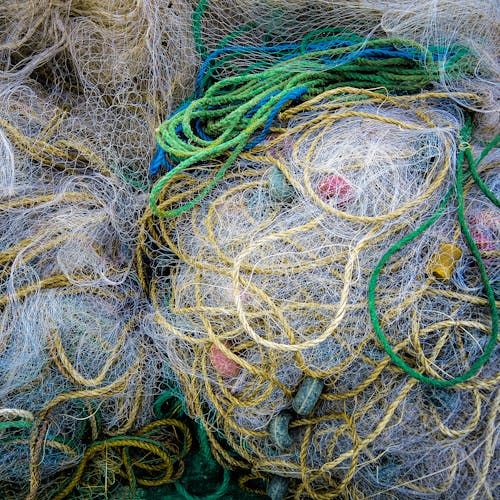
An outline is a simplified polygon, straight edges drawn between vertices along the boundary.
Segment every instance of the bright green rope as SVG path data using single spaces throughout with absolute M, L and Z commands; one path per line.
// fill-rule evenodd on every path
M 468 229 L 464 212 L 463 185 L 463 164 L 466 153 L 469 149 L 468 143 L 472 127 L 470 118 L 468 118 L 461 132 L 461 141 L 457 160 L 455 188 L 448 191 L 433 216 L 418 228 L 393 245 L 383 256 L 372 273 L 368 289 L 368 299 L 370 316 L 377 336 L 387 354 L 397 366 L 419 381 L 438 387 L 447 388 L 464 382 L 474 376 L 490 358 L 496 345 L 498 337 L 498 312 L 495 301 L 494 293 L 489 280 L 478 248 Z M 392 348 L 380 325 L 377 315 L 376 299 L 375 295 L 378 277 L 382 269 L 392 256 L 410 242 L 425 232 L 442 214 L 453 192 L 455 192 L 457 200 L 457 216 L 463 234 L 479 268 L 481 277 L 486 293 L 491 314 L 491 335 L 483 353 L 463 375 L 446 380 L 433 378 L 424 375 L 408 365 Z M 497 136 L 487 148 L 487 152 L 498 143 L 500 136 Z M 475 168 L 486 155 L 485 153 L 475 162 L 470 163 Z
M 192 208 L 218 183 L 241 152 L 248 149 L 265 138 L 277 112 L 294 101 L 307 100 L 327 90 L 340 87 L 370 88 L 383 87 L 389 92 L 397 94 L 419 91 L 446 71 L 448 75 L 463 71 L 468 56 L 460 47 L 450 60 L 439 60 L 439 48 L 431 52 L 414 42 L 397 38 L 360 40 L 353 35 L 344 33 L 332 37 L 335 30 L 312 32 L 305 43 L 268 47 L 225 47 L 210 54 L 203 64 L 197 79 L 197 93 L 158 128 L 156 136 L 158 147 L 174 166 L 151 188 L 150 205 L 153 214 L 162 217 L 176 216 Z M 222 160 L 222 166 L 215 171 L 211 180 L 197 196 L 186 204 L 171 210 L 161 210 L 158 206 L 158 199 L 162 191 L 174 177 L 189 167 L 216 159 Z M 228 66 L 236 75 L 208 84 L 214 77 L 213 71 L 224 69 L 225 63 L 232 64 L 234 57 L 250 54 L 258 61 L 251 70 Z M 200 2 L 196 11 L 202 13 L 204 3 Z

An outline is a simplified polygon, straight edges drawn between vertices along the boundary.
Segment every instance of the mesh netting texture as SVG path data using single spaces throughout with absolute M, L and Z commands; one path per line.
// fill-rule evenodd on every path
M 492 0 L 469 1 L 301 0 L 108 0 L 3 0 L 0 9 L 0 491 L 6 499 L 173 498 L 214 500 L 218 498 L 495 498 L 498 494 L 498 306 L 500 298 L 499 126 L 498 111 L 498 3 Z

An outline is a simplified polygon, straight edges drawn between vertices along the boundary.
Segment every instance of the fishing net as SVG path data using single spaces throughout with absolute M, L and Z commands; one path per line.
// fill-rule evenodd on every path
M 154 326 L 146 319 L 149 309 L 131 265 L 136 230 L 135 224 L 146 198 L 140 191 L 113 173 L 91 141 L 92 128 L 74 116 L 38 84 L 16 86 L 5 85 L 2 90 L 3 104 L 1 115 L 2 199 L 0 203 L 0 439 L 0 490 L 8 498 L 63 498 L 71 494 L 76 498 L 93 498 L 112 492 L 123 485 L 162 484 L 179 478 L 183 471 L 183 459 L 191 446 L 191 430 L 179 419 L 153 414 L 153 402 L 166 386 L 176 386 L 172 373 L 163 365 L 160 353 L 155 349 Z
M 57 99 L 59 106 L 66 108 L 69 119 L 63 126 L 80 143 L 87 143 L 93 153 L 125 180 L 147 185 L 147 163 L 152 148 L 151 135 L 159 119 L 169 113 L 172 107 L 191 92 L 195 64 L 197 60 L 191 33 L 191 9 L 188 2 L 114 0 L 103 5 L 101 1 L 42 2 L 27 0 L 8 0 L 0 5 L 0 77 L 14 88 L 28 79 L 37 82 Z
M 298 42 L 315 30 L 337 33 L 347 30 L 364 37 L 371 36 L 399 37 L 417 42 L 426 47 L 438 47 L 443 56 L 449 56 L 454 46 L 459 45 L 474 54 L 474 78 L 470 78 L 467 72 L 449 77 L 443 72 L 440 79 L 441 83 L 451 90 L 481 92 L 485 99 L 480 108 L 473 107 L 487 113 L 481 115 L 490 134 L 494 135 L 498 122 L 497 113 L 492 115 L 493 110 L 498 110 L 498 90 L 496 84 L 499 74 L 497 41 L 498 43 L 500 10 L 497 2 L 490 0 L 476 1 L 472 7 L 469 2 L 460 0 L 432 0 L 416 3 L 411 1 L 373 0 L 346 1 L 338 0 L 321 0 L 314 2 L 299 0 L 288 1 L 276 0 L 264 0 L 257 2 L 239 0 L 235 2 L 217 1 L 200 1 L 198 5 L 200 28 L 193 31 L 199 52 L 205 56 L 225 43 L 229 35 L 231 45 L 273 45 Z M 471 102 L 461 101 L 462 105 L 472 106 Z
M 164 0 L 59 1 L 7 0 L 0 5 L 0 455 L 0 492 L 7 498 L 117 498 L 256 498 L 252 493 L 303 498 L 460 496 L 494 498 L 498 487 L 495 466 L 496 385 L 500 232 L 498 220 L 497 85 L 498 4 L 489 0 L 479 2 L 333 1 Z
M 213 449 L 227 466 L 250 463 L 254 471 L 291 478 L 290 489 L 297 497 L 328 498 L 338 495 L 359 497 L 389 493 L 400 496 L 459 495 L 493 491 L 495 473 L 486 448 L 494 445 L 496 361 L 491 358 L 477 378 L 463 382 L 452 391 L 419 383 L 394 367 L 371 326 L 367 289 L 374 268 L 389 248 L 428 221 L 456 180 L 457 139 L 464 119 L 458 107 L 434 94 L 393 97 L 341 88 L 281 113 L 288 127 L 273 130 L 273 136 L 239 159 L 229 174 L 191 211 L 164 220 L 145 215 L 142 246 L 154 265 L 150 291 L 156 307 L 156 320 L 165 330 L 169 363 L 180 379 L 190 413 L 197 416 L 214 435 L 222 433 L 237 457 L 213 440 Z M 398 355 L 417 369 L 440 380 L 461 376 L 484 353 L 491 338 L 491 313 L 472 253 L 460 231 L 455 203 L 449 202 L 436 222 L 387 262 L 376 283 L 377 315 L 387 338 Z M 304 377 L 323 380 L 324 388 L 313 414 L 293 418 L 288 431 L 293 442 L 282 449 L 272 430 L 273 422 L 291 408 L 297 389 Z M 176 210 L 207 184 L 206 173 L 220 166 L 207 164 L 183 172 L 159 200 L 160 210 Z M 467 217 L 478 232 L 477 219 L 491 215 L 492 205 L 469 178 L 464 185 Z M 499 227 L 488 226 L 488 244 L 478 243 L 490 277 L 498 277 Z M 445 244 L 461 249 L 461 259 L 445 280 L 438 260 L 446 250 Z M 490 158 L 481 168 L 481 176 L 497 189 L 498 159 Z

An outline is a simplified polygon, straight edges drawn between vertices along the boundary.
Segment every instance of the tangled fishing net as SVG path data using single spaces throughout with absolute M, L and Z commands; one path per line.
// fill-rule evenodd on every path
M 46 2 L 7 0 L 0 5 L 0 457 L 0 492 L 7 498 L 195 498 L 244 498 L 244 490 L 280 498 L 452 497 L 493 498 L 499 494 L 496 448 L 500 226 L 499 222 L 498 93 L 498 5 L 491 0 L 426 2 L 261 0 L 172 1 L 140 0 Z
M 42 2 L 29 0 L 7 0 L 0 5 L 0 78 L 13 87 L 26 82 L 37 82 L 63 106 L 68 110 L 72 124 L 65 124 L 66 130 L 77 138 L 76 142 L 87 144 L 93 153 L 126 182 L 147 185 L 147 162 L 152 147 L 151 136 L 157 122 L 191 91 L 196 59 L 191 33 L 191 9 L 187 1 L 166 2 L 162 0 L 149 0 L 137 2 L 129 0 L 95 1 Z
M 252 464 L 254 470 L 296 479 L 291 489 L 298 496 L 330 498 L 341 493 L 354 496 L 390 492 L 401 495 L 449 494 L 494 487 L 495 475 L 484 447 L 494 442 L 496 362 L 491 359 L 476 380 L 464 382 L 452 392 L 422 384 L 392 366 L 370 323 L 367 288 L 373 269 L 388 249 L 428 220 L 455 181 L 457 139 L 464 119 L 457 107 L 436 93 L 393 97 L 343 87 L 281 113 L 288 125 L 242 158 L 204 200 L 190 211 L 158 223 L 147 217 L 144 231 L 162 245 L 156 250 L 159 260 L 173 254 L 180 260 L 166 276 L 159 262 L 151 287 L 158 320 L 169 336 L 168 353 L 170 364 L 181 380 L 188 407 L 215 433 L 223 433 L 239 460 L 218 446 L 219 459 L 235 465 L 241 458 Z M 442 210 L 439 221 L 386 263 L 376 288 L 379 321 L 399 356 L 439 379 L 461 376 L 484 351 L 491 337 L 488 301 L 473 269 L 473 258 L 458 226 L 453 204 Z M 302 377 L 322 379 L 325 385 L 314 414 L 298 418 L 289 426 L 294 445 L 283 451 L 272 438 L 270 423 L 290 407 Z M 219 166 L 207 164 L 177 178 L 158 207 L 174 211 L 192 198 L 203 173 Z M 432 275 L 433 261 L 446 243 L 459 247 L 464 253 L 452 287 Z M 465 185 L 468 217 L 475 221 L 493 211 L 488 199 L 481 199 L 470 179 Z M 487 256 L 490 276 L 498 276 L 498 263 L 491 258 L 499 249 L 498 227 L 489 227 Z M 498 163 L 490 162 L 482 171 L 497 187 Z
M 161 475 L 174 477 L 180 474 L 179 464 L 171 467 L 170 459 L 177 454 L 181 459 L 183 428 L 178 429 L 175 422 L 155 419 L 152 410 L 154 398 L 159 392 L 158 380 L 168 380 L 169 374 L 158 362 L 153 342 L 146 332 L 152 329 L 144 318 L 148 307 L 130 268 L 135 220 L 139 213 L 141 199 L 133 189 L 113 175 L 82 142 L 77 142 L 65 125 L 68 113 L 32 88 L 22 86 L 4 94 L 2 145 L 2 188 L 0 244 L 0 398 L 0 441 L 2 449 L 0 461 L 0 488 L 8 498 L 19 498 L 27 494 L 32 498 L 60 497 L 77 487 L 84 498 L 112 490 L 127 470 L 127 461 L 122 458 L 129 432 L 130 469 L 134 469 L 137 457 L 145 453 L 144 442 L 178 442 L 179 449 L 167 455 L 160 444 L 150 452 L 169 467 Z M 77 465 L 78 470 L 74 480 L 71 473 Z
M 187 79 L 192 79 L 189 60 L 190 38 L 181 44 L 185 58 L 180 72 L 179 41 L 189 36 L 187 5 L 168 6 L 163 2 L 115 2 L 103 7 L 100 2 L 42 3 L 30 2 L 4 2 L 0 8 L 1 55 L 0 168 L 0 322 L 0 491 L 8 498 L 62 498 L 68 496 L 87 498 L 110 494 L 125 483 L 133 489 L 174 481 L 183 474 L 183 459 L 191 445 L 191 431 L 180 420 L 160 411 L 152 412 L 155 398 L 175 381 L 154 346 L 154 326 L 146 318 L 149 308 L 135 275 L 132 262 L 137 220 L 146 200 L 148 155 L 151 149 L 151 132 L 159 116 L 169 110 L 175 99 L 181 99 Z M 161 26 L 155 20 L 160 14 L 164 17 Z
M 435 47 L 397 38 L 364 39 L 353 32 L 317 29 L 300 40 L 269 46 L 223 46 L 208 54 L 198 74 L 194 96 L 157 129 L 157 152 L 150 171 L 164 173 L 152 190 L 139 245 L 139 273 L 155 304 L 157 322 L 167 331 L 169 363 L 181 381 L 188 409 L 212 431 L 212 446 L 219 460 L 230 466 L 250 464 L 256 474 L 273 474 L 267 494 L 276 499 L 291 491 L 298 497 L 324 498 L 394 494 L 400 496 L 477 494 L 494 495 L 496 471 L 490 465 L 496 415 L 496 345 L 498 333 L 497 291 L 498 218 L 498 159 L 488 153 L 495 144 L 473 153 L 469 145 L 472 124 L 465 111 L 485 104 L 484 96 L 462 92 L 448 93 L 446 84 L 474 71 L 471 54 L 459 46 Z M 220 445 L 216 436 L 223 436 L 236 455 Z M 363 90 L 378 84 L 383 91 Z

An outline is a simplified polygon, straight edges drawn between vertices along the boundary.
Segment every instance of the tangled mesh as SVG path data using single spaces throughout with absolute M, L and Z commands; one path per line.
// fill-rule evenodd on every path
M 228 43 L 232 45 L 274 45 L 299 42 L 315 31 L 331 33 L 353 32 L 364 37 L 399 37 L 417 42 L 426 48 L 438 48 L 443 59 L 452 58 L 454 47 L 459 46 L 465 48 L 470 54 L 469 68 L 464 67 L 462 73 L 449 74 L 443 66 L 439 80 L 440 86 L 450 91 L 473 92 L 482 95 L 481 103 L 455 98 L 462 106 L 479 113 L 476 117 L 478 124 L 476 133 L 493 138 L 499 125 L 499 97 L 497 84 L 500 74 L 498 62 L 498 49 L 500 9 L 497 1 L 489 0 L 476 1 L 472 7 L 467 0 L 427 0 L 417 3 L 406 0 L 361 0 L 357 1 L 321 0 L 312 3 L 304 0 L 283 1 L 279 0 L 263 0 L 258 2 L 245 0 L 234 2 L 218 0 L 210 2 L 199 2 L 200 20 L 199 38 L 194 31 L 198 50 L 204 55 Z M 469 70 L 472 66 L 474 75 L 472 79 Z
M 136 238 L 136 223 L 147 196 L 113 173 L 90 142 L 92 129 L 86 124 L 87 138 L 74 133 L 74 121 L 55 99 L 36 84 L 15 86 L 5 85 L 2 90 L 4 105 L 0 114 L 2 129 L 0 145 L 2 186 L 0 212 L 0 491 L 9 498 L 63 498 L 70 493 L 76 498 L 91 498 L 106 494 L 121 486 L 126 465 L 123 449 L 127 445 L 132 455 L 143 453 L 144 439 L 160 443 L 152 448 L 153 459 L 169 464 L 175 454 L 179 455 L 178 465 L 162 471 L 165 482 L 174 480 L 182 473 L 181 444 L 191 432 L 176 422 L 164 422 L 153 414 L 153 402 L 166 385 L 176 386 L 171 372 L 162 365 L 162 357 L 155 347 L 155 327 L 147 318 L 149 307 L 131 264 Z M 147 426 L 159 420 L 163 426 L 149 430 Z M 170 445 L 170 457 L 162 448 L 165 442 Z
M 415 383 L 390 363 L 369 324 L 366 287 L 371 271 L 388 246 L 426 220 L 453 183 L 458 131 L 463 123 L 462 108 L 477 110 L 474 155 L 498 128 L 497 2 L 436 1 L 421 2 L 364 0 L 227 1 L 161 0 L 66 1 L 4 0 L 0 5 L 0 437 L 0 492 L 7 498 L 123 498 L 142 494 L 144 489 L 174 481 L 180 496 L 192 498 L 177 480 L 183 475 L 193 431 L 181 419 L 179 384 L 201 436 L 206 428 L 213 453 L 223 466 L 253 468 L 257 476 L 291 477 L 289 491 L 300 497 L 329 498 L 335 494 L 362 498 L 377 495 L 495 497 L 496 352 L 475 379 L 446 392 Z M 428 95 L 395 97 L 346 88 L 284 112 L 262 145 L 241 155 L 228 175 L 199 207 L 175 219 L 165 221 L 143 212 L 152 183 L 148 172 L 156 126 L 196 89 L 196 70 L 211 51 L 231 46 L 269 46 L 310 42 L 342 34 L 369 40 L 382 36 L 404 37 L 432 50 L 439 45 L 444 61 L 459 45 L 465 48 L 464 64 L 449 74 L 443 66 Z M 438 223 L 388 263 L 378 280 L 378 315 L 394 350 L 435 377 L 460 376 L 484 350 L 491 330 L 484 287 L 449 204 Z M 467 222 L 498 294 L 499 212 L 470 178 L 465 179 Z M 313 415 L 292 421 L 293 448 L 284 453 L 269 437 L 269 423 L 289 405 L 304 374 L 328 381 Z M 159 198 L 160 206 L 174 208 L 191 199 L 208 182 L 204 175 L 220 167 L 219 159 L 186 170 Z M 210 75 L 213 81 L 275 66 L 275 55 L 240 54 L 217 67 Z M 428 272 L 444 241 L 463 249 L 448 282 L 438 281 Z M 478 168 L 481 177 L 498 198 L 498 156 L 491 152 Z M 173 391 L 175 404 L 165 411 L 155 401 Z M 218 496 L 227 496 L 228 476 L 226 469 Z
M 156 320 L 168 336 L 165 352 L 182 385 L 189 411 L 217 436 L 222 433 L 237 456 L 226 451 L 213 439 L 213 449 L 227 466 L 250 463 L 255 472 L 292 478 L 296 498 L 364 497 L 386 494 L 401 496 L 493 494 L 495 471 L 490 465 L 496 415 L 497 353 L 483 368 L 479 376 L 448 391 L 418 383 L 393 365 L 377 340 L 368 312 L 367 287 L 373 269 L 387 249 L 430 217 L 455 181 L 457 142 L 464 117 L 455 103 L 438 93 L 394 97 L 353 89 L 336 89 L 281 113 L 280 118 L 286 126 L 275 128 L 270 139 L 244 154 L 229 174 L 191 212 L 161 220 L 145 213 L 139 244 L 145 277 L 151 262 L 150 293 L 156 307 Z M 377 283 L 378 315 L 389 340 L 400 356 L 436 377 L 459 377 L 485 349 L 491 328 L 487 300 L 456 218 L 456 209 L 450 203 L 436 224 L 388 262 Z M 303 376 L 324 379 L 325 387 L 313 415 L 295 418 L 289 426 L 294 445 L 282 451 L 270 437 L 269 424 L 284 411 L 291 411 L 292 399 Z M 159 206 L 164 210 L 176 209 L 203 189 L 206 173 L 219 167 L 209 164 L 184 170 L 163 194 Z M 434 260 L 446 243 L 459 247 L 463 253 L 451 280 L 436 279 L 432 271 Z M 492 202 L 478 193 L 471 178 L 466 183 L 467 217 L 472 221 L 494 210 Z M 491 278 L 498 276 L 499 231 L 498 214 L 488 230 L 490 246 L 481 248 Z M 499 159 L 489 156 L 480 173 L 495 187 Z M 221 365 L 215 349 L 240 368 L 232 371 Z
M 135 275 L 132 261 L 137 231 L 136 223 L 145 201 L 149 183 L 147 171 L 156 123 L 191 90 L 196 56 L 190 33 L 191 6 L 186 2 L 167 3 L 162 1 L 64 2 L 6 1 L 0 7 L 0 283 L 0 490 L 8 498 L 92 498 L 110 494 L 128 482 L 132 496 L 138 485 L 175 481 L 183 471 L 183 457 L 190 447 L 190 430 L 177 420 L 153 414 L 153 401 L 166 387 L 177 385 L 155 346 L 155 326 L 146 318 L 150 309 Z M 143 474 L 135 468 L 139 458 Z
M 60 126 L 79 143 L 89 145 L 91 152 L 124 180 L 147 186 L 147 163 L 153 148 L 152 133 L 159 120 L 167 115 L 192 89 L 195 65 L 198 61 L 191 35 L 191 7 L 188 1 L 167 2 L 160 0 L 114 0 L 105 4 L 99 1 L 41 2 L 29 0 L 8 0 L 0 5 L 0 78 L 15 87 L 30 80 L 38 82 L 46 92 L 54 96 L 59 106 L 65 108 L 66 118 Z

